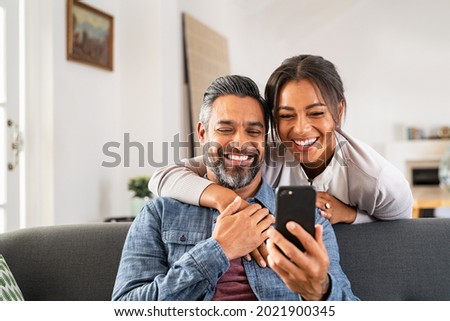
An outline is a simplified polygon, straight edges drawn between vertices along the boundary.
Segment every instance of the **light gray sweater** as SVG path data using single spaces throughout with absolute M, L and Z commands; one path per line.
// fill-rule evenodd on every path
M 317 189 L 325 191 L 349 205 L 357 207 L 357 217 L 354 223 L 368 222 L 375 219 L 384 220 L 390 220 L 410 218 L 412 214 L 413 198 L 409 184 L 401 172 L 368 145 L 346 134 L 342 131 L 336 131 L 337 147 L 333 160 L 325 171 L 310 183 L 300 164 L 283 148 L 270 148 L 270 159 L 263 168 L 263 175 L 266 182 L 271 186 L 312 184 L 317 188 L 316 183 L 322 186 Z M 206 168 L 201 156 L 188 160 L 184 160 L 182 164 L 173 164 L 157 170 L 153 175 L 149 185 L 150 191 L 159 196 L 168 196 L 190 204 L 199 205 L 199 199 L 205 188 L 213 182 L 204 178 Z

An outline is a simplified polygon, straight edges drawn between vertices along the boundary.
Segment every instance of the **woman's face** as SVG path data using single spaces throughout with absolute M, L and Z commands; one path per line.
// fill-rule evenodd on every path
M 323 168 L 327 162 L 333 155 L 336 144 L 334 133 L 335 127 L 335 122 L 318 89 L 308 80 L 303 80 L 299 81 L 290 81 L 283 86 L 279 97 L 279 104 L 276 109 L 276 116 L 278 127 L 279 135 L 283 143 L 292 153 L 297 160 L 305 166 L 311 169 L 316 169 Z

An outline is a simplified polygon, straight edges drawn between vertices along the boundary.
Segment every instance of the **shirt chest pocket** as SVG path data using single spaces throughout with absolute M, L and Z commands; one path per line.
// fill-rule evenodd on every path
M 179 260 L 182 255 L 187 252 L 192 248 L 198 243 L 210 237 L 206 233 L 197 231 L 173 230 L 167 230 L 162 232 L 162 239 L 165 245 L 166 249 L 168 253 L 169 264 L 172 265 L 175 261 Z

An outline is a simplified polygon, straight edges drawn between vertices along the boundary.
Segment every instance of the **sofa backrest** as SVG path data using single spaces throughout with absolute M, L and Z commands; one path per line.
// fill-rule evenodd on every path
M 379 222 L 355 225 L 339 224 L 334 226 L 340 248 L 342 266 L 351 282 L 354 293 L 363 300 L 450 300 L 450 219 L 429 218 L 388 222 Z M 26 300 L 110 300 L 124 242 L 130 223 L 98 223 L 100 224 L 65 225 L 31 228 L 0 234 L 0 252 L 5 258 Z
M 353 292 L 362 300 L 450 300 L 450 219 L 440 218 L 423 218 L 415 219 L 352 225 L 339 224 L 334 226 L 340 249 L 341 264 L 351 283 Z

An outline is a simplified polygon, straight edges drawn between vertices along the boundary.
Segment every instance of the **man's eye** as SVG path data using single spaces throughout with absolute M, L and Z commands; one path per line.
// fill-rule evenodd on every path
M 250 130 L 252 131 L 248 131 L 249 135 L 254 136 L 259 136 L 263 133 L 261 131 L 257 130 Z
M 232 131 L 232 129 L 228 128 L 219 128 L 217 129 L 216 130 L 216 131 L 222 134 L 224 134 L 231 133 Z

